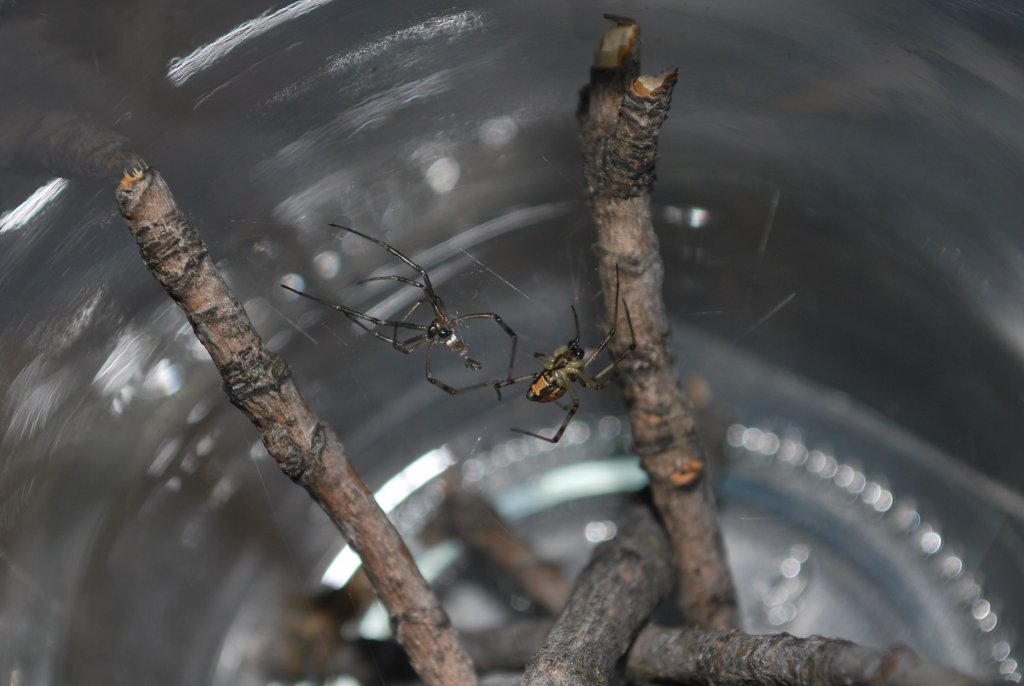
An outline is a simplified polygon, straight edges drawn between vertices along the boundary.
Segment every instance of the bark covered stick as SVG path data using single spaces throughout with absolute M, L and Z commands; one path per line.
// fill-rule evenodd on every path
M 560 569 L 555 565 L 542 559 L 521 539 L 512 532 L 508 525 L 489 503 L 480 496 L 457 487 L 451 487 L 446 498 L 444 508 L 445 523 L 454 533 L 489 560 L 499 569 L 519 583 L 524 593 L 546 611 L 553 615 L 559 614 L 571 589 Z
M 907 649 L 897 648 L 885 650 L 866 648 L 844 640 L 815 636 L 799 638 L 787 634 L 753 635 L 732 631 L 663 628 L 649 625 L 639 633 L 627 655 L 625 665 L 626 678 L 633 683 L 669 683 L 696 686 L 879 686 L 981 686 L 984 682 L 923 659 Z M 498 629 L 462 634 L 462 639 L 470 654 L 481 670 L 513 670 L 522 667 L 542 645 L 552 625 L 551 620 L 523 620 Z
M 522 680 L 523 686 L 606 686 L 610 681 L 616 665 L 625 653 L 636 634 L 658 603 L 671 589 L 673 578 L 668 542 L 652 511 L 646 505 L 631 509 L 626 521 L 622 522 L 617 536 L 596 549 L 590 562 L 579 576 L 564 610 L 555 623 L 544 646 L 530 663 Z
M 672 543 L 679 580 L 681 607 L 689 624 L 714 628 L 738 627 L 735 591 L 727 563 L 712 489 L 704 468 L 707 461 L 690 407 L 682 391 L 669 341 L 670 331 L 662 294 L 663 267 L 652 222 L 650 195 L 654 179 L 658 133 L 667 114 L 678 72 L 673 68 L 655 76 L 639 76 L 639 28 L 634 21 L 610 16 L 616 23 L 603 40 L 592 67 L 590 85 L 580 109 L 587 202 L 596 225 L 600 275 L 607 309 L 613 311 L 618 267 L 621 298 L 629 307 L 637 345 L 636 351 L 619 365 L 635 448 L 650 479 L 653 498 Z M 620 353 L 630 341 L 624 326 L 618 321 L 619 332 L 611 347 Z
M 225 392 L 259 429 L 263 443 L 285 473 L 310 493 L 361 557 L 368 577 L 390 614 L 395 635 L 424 681 L 431 685 L 476 684 L 473 668 L 438 600 L 419 573 L 406 546 L 352 466 L 334 432 L 316 417 L 300 394 L 284 361 L 264 346 L 243 308 L 224 283 L 195 227 L 183 216 L 162 176 L 152 168 L 125 174 L 115 194 L 121 213 L 137 241 L 146 265 L 169 294 L 184 310 L 198 339 L 202 342 L 223 377 Z
M 627 674 L 631 680 L 641 682 L 651 680 L 698 686 L 737 686 L 789 684 L 797 686 L 980 686 L 985 682 L 963 675 L 936 663 L 925 660 L 906 648 L 881 650 L 863 647 L 845 640 L 819 637 L 798 638 L 787 634 L 751 635 L 736 631 L 671 630 L 649 626 L 641 632 L 627 658 Z

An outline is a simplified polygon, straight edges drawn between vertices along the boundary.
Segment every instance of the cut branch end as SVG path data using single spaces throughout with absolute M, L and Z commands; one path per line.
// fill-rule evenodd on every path
M 628 61 L 636 62 L 638 58 L 640 28 L 637 22 L 633 19 L 616 15 L 604 14 L 605 18 L 615 22 L 616 26 L 607 30 L 595 55 L 593 66 L 597 68 L 605 68 L 614 69 L 624 67 Z
M 678 68 L 673 67 L 655 75 L 642 75 L 635 79 L 632 85 L 634 92 L 641 97 L 649 97 L 660 94 L 666 90 L 673 88 L 678 78 Z

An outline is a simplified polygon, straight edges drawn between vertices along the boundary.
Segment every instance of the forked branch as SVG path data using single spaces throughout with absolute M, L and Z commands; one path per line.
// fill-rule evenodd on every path
M 704 467 L 707 461 L 688 401 L 682 391 L 670 343 L 670 330 L 662 294 L 663 266 L 652 221 L 651 202 L 659 131 L 666 118 L 678 72 L 673 68 L 654 76 L 639 76 L 639 25 L 623 17 L 609 17 L 617 24 L 605 34 L 591 70 L 590 84 L 580 110 L 587 201 L 596 226 L 599 267 L 607 311 L 614 311 L 616 264 L 621 272 L 621 296 L 631 310 L 637 349 L 622 365 L 621 375 L 635 447 L 650 478 L 653 497 L 672 543 L 679 580 L 681 607 L 688 622 L 696 627 L 727 628 L 738 627 L 735 593 L 726 560 L 713 492 Z M 612 348 L 620 353 L 628 342 L 618 336 Z
M 633 683 L 651 683 L 693 686 L 911 686 L 982 686 L 984 682 L 923 659 L 907 649 L 895 648 L 884 650 L 863 647 L 847 641 L 814 636 L 799 638 L 788 634 L 752 635 L 734 630 L 671 629 L 648 625 L 640 632 L 626 656 L 624 666 L 626 679 Z M 542 647 L 553 625 L 552 620 L 519 620 L 498 629 L 462 634 L 462 641 L 481 671 L 519 669 Z

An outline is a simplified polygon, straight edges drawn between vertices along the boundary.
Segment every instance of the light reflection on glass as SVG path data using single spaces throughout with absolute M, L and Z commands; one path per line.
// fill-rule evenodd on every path
M 405 468 L 384 484 L 374 495 L 380 507 L 388 514 L 393 510 L 414 492 L 438 476 L 454 463 L 455 459 L 445 445 L 429 452 L 414 460 Z M 349 546 L 345 546 L 328 567 L 320 581 L 325 585 L 336 588 L 344 586 L 358 569 L 361 563 L 359 557 Z
M 0 234 L 21 229 L 50 204 L 58 198 L 68 185 L 68 180 L 58 177 L 51 180 L 31 194 L 26 200 L 13 209 L 0 214 Z

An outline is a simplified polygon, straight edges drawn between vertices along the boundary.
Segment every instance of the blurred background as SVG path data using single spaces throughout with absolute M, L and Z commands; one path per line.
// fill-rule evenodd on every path
M 1024 198 L 1017 187 L 1024 165 L 1024 10 L 1010 0 L 630 2 L 255 2 L 10 0 L 0 3 L 0 527 L 0 678 L 12 684 L 365 683 L 343 660 L 327 669 L 334 627 L 308 657 L 281 666 L 290 613 L 314 593 L 348 584 L 358 565 L 319 510 L 276 469 L 248 423 L 225 401 L 218 376 L 180 313 L 146 271 L 112 200 L 120 163 L 140 157 L 161 171 L 267 343 L 286 357 L 311 404 L 335 427 L 363 475 L 399 521 L 460 628 L 479 628 L 538 612 L 527 599 L 492 579 L 456 542 L 415 539 L 438 506 L 440 472 L 452 467 L 570 574 L 584 564 L 591 546 L 614 535 L 614 509 L 644 482 L 630 456 L 623 408 L 614 390 L 583 392 L 581 411 L 557 448 L 508 431 L 510 427 L 549 431 L 563 419 L 557 408 L 527 403 L 516 386 L 499 402 L 488 390 L 451 397 L 424 381 L 423 355 L 402 356 L 334 312 L 279 289 L 282 282 L 384 318 L 400 317 L 418 295 L 396 283 L 354 284 L 372 274 L 412 275 L 379 247 L 326 225 L 344 223 L 387 241 L 425 266 L 452 312 L 497 311 L 520 335 L 519 373 L 573 335 L 570 304 L 580 312 L 584 344 L 595 346 L 605 330 L 582 191 L 575 108 L 608 12 L 634 16 L 642 24 L 645 72 L 680 66 L 673 108 L 662 134 L 654 206 L 681 380 L 696 391 L 717 471 L 727 540 L 748 630 L 835 635 L 878 646 L 901 642 L 968 672 L 1019 682 L 1020 629 L 1024 620 L 1024 464 L 1020 459 L 1024 402 Z M 462 331 L 485 370 L 473 373 L 439 348 L 433 371 L 453 386 L 502 375 L 509 339 L 492 325 L 475 323 Z M 353 603 L 343 629 L 348 636 L 380 637 L 388 625 L 369 599 Z M 384 670 L 372 682 L 400 683 Z

